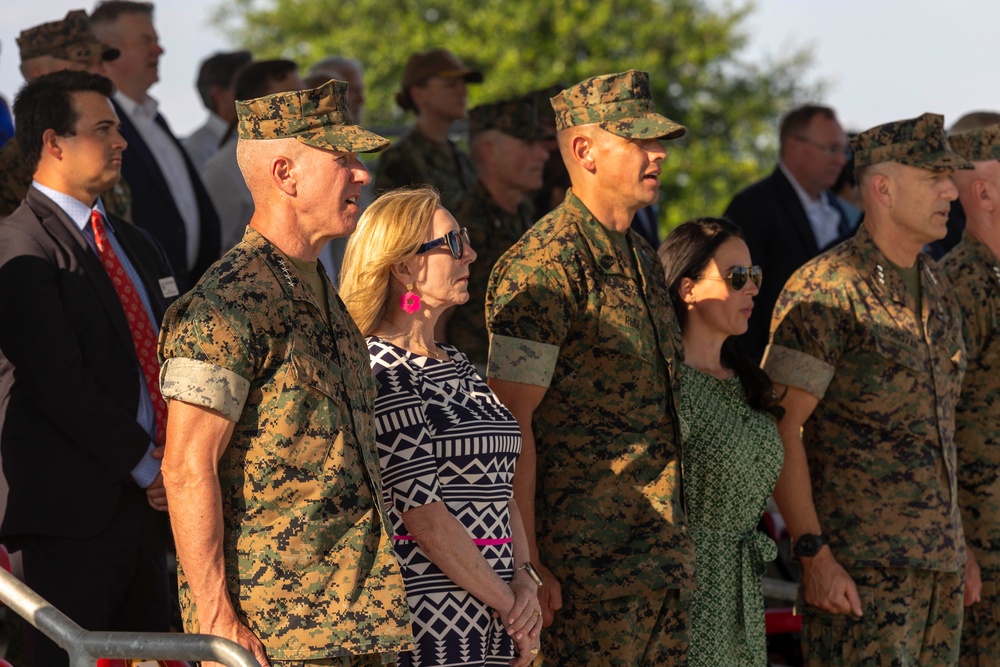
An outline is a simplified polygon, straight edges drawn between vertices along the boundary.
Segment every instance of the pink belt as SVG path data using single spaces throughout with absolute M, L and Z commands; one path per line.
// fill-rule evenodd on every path
M 479 546 L 490 546 L 510 543 L 513 539 L 508 537 L 509 538 L 472 539 L 474 543 Z M 403 535 L 399 536 L 393 536 L 394 541 L 415 541 L 415 538 L 411 535 Z

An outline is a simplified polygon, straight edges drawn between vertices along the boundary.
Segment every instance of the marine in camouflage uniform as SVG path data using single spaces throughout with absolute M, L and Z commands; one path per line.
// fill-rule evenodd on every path
M 416 111 L 418 119 L 416 126 L 382 154 L 376 167 L 373 190 L 376 197 L 387 190 L 418 184 L 428 184 L 440 191 L 443 207 L 453 213 L 462 199 L 470 192 L 476 180 L 475 169 L 471 159 L 448 136 L 447 129 L 451 123 L 465 116 L 464 88 L 462 89 L 460 106 L 454 105 L 455 90 L 433 90 L 429 88 L 434 82 L 448 81 L 452 86 L 483 82 L 481 71 L 465 66 L 453 53 L 439 47 L 423 53 L 413 54 L 406 63 L 402 81 L 402 90 L 397 93 L 397 103 L 406 111 Z M 433 106 L 426 104 L 424 109 L 419 108 L 413 97 L 415 88 L 427 89 L 432 94 L 436 92 L 446 97 Z
M 634 184 L 635 173 L 588 172 L 576 160 L 569 166 L 574 185 L 563 204 L 539 221 L 500 259 L 490 279 L 487 308 L 491 339 L 488 373 L 492 387 L 519 420 L 526 443 L 533 443 L 537 461 L 537 491 L 532 495 L 536 471 L 518 466 L 515 493 L 520 507 L 535 507 L 534 515 L 525 516 L 526 529 L 537 528 L 537 553 L 562 585 L 563 607 L 541 639 L 545 665 L 683 665 L 687 646 L 694 554 L 685 526 L 680 493 L 677 381 L 681 336 L 654 250 L 628 227 L 635 209 L 656 200 L 658 183 L 646 179 Z M 647 73 L 634 71 L 589 79 L 553 97 L 561 144 L 572 146 L 590 140 L 645 164 L 644 173 L 655 173 L 666 152 L 658 141 L 682 136 L 684 128 L 653 111 Z M 595 219 L 584 199 L 616 209 L 614 222 Z M 540 596 L 558 584 L 550 578 L 539 590 Z
M 280 238 L 297 233 L 299 218 L 282 220 L 274 229 L 270 220 L 282 216 L 283 195 L 254 192 L 265 196 L 242 240 L 207 272 L 195 288 L 178 300 L 165 317 L 160 341 L 162 394 L 171 402 L 165 473 L 180 562 L 180 588 L 187 632 L 205 631 L 207 609 L 201 616 L 194 600 L 211 599 L 211 591 L 195 590 L 195 582 L 224 585 L 212 579 L 212 559 L 185 559 L 197 553 L 183 521 L 198 521 L 211 507 L 183 506 L 200 501 L 183 483 L 191 471 L 180 462 L 200 455 L 197 446 L 218 457 L 219 494 L 213 501 L 222 519 L 215 539 L 222 556 L 226 590 L 236 619 L 262 642 L 272 665 L 366 665 L 393 661 L 397 652 L 412 648 L 407 605 L 383 506 L 373 419 L 376 390 L 364 341 L 316 258 L 322 241 L 308 258 L 287 254 L 258 230 L 269 230 Z M 240 142 L 293 138 L 308 146 L 305 151 L 325 149 L 345 154 L 380 150 L 389 142 L 348 122 L 345 82 L 332 81 L 316 89 L 280 93 L 237 104 Z M 331 207 L 367 181 L 363 166 L 348 155 L 350 166 L 331 160 L 331 169 L 351 169 L 351 185 L 330 194 Z M 207 440 L 199 423 L 187 420 L 201 408 L 210 416 Z M 266 178 L 247 178 L 252 187 L 271 188 Z M 353 205 L 353 219 L 331 223 L 352 230 L 358 211 Z
M 449 139 L 445 145 L 436 143 L 427 137 L 418 128 L 414 128 L 381 156 L 377 164 L 373 189 L 376 197 L 386 191 L 400 187 L 422 184 L 432 185 L 441 193 L 442 203 L 448 211 L 456 210 L 459 203 L 471 189 L 476 179 L 475 169 L 470 157 Z
M 548 154 L 540 142 L 555 136 L 538 123 L 537 105 L 533 99 L 518 97 L 476 107 L 470 111 L 470 136 L 479 177 L 472 191 L 458 206 L 455 215 L 459 225 L 467 227 L 472 247 L 477 251 L 477 259 L 469 266 L 468 301 L 454 308 L 448 316 L 446 327 L 446 339 L 463 352 L 483 373 L 488 355 L 488 335 L 486 327 L 485 300 L 490 273 L 497 261 L 533 224 L 533 204 L 529 196 L 542 185 L 542 171 Z
M 23 71 L 30 81 L 44 74 L 65 69 L 86 70 L 103 75 L 102 61 L 116 60 L 120 52 L 103 44 L 94 37 L 86 12 L 82 10 L 72 10 L 61 20 L 42 24 L 22 31 L 17 39 Z M 20 157 L 15 139 L 10 139 L 0 150 L 0 219 L 10 215 L 21 204 L 32 181 L 32 174 L 27 171 Z M 115 186 L 101 195 L 106 211 L 131 222 L 131 193 L 123 178 Z
M 941 115 L 926 114 L 916 119 L 886 124 L 860 134 L 852 143 L 867 216 L 856 236 L 801 267 L 786 284 L 773 315 L 771 341 L 763 366 L 775 382 L 790 388 L 782 402 L 788 412 L 780 425 L 786 449 L 786 464 L 775 495 L 796 541 L 824 532 L 827 545 L 803 555 L 804 647 L 807 665 L 854 664 L 957 665 L 962 616 L 964 541 L 958 503 L 954 430 L 955 408 L 966 363 L 960 316 L 945 277 L 920 247 L 945 233 L 947 205 L 957 194 L 949 173 L 970 166 L 947 147 Z M 806 451 L 811 499 L 789 483 L 804 474 Z M 832 601 L 819 595 L 818 589 L 839 591 Z M 850 591 L 856 589 L 859 604 L 855 608 Z
M 968 222 L 962 242 L 944 257 L 940 267 L 953 286 L 954 297 L 962 311 L 963 333 L 968 355 L 968 363 L 957 408 L 955 437 L 957 453 L 959 499 L 971 564 L 978 563 L 982 587 L 979 601 L 965 608 L 960 664 L 966 667 L 1000 665 L 1000 477 L 996 474 L 1000 467 L 1000 258 L 1000 212 L 989 192 L 1000 188 L 1000 126 L 995 124 L 949 137 L 952 149 L 975 164 L 975 171 L 956 174 L 955 179 Z

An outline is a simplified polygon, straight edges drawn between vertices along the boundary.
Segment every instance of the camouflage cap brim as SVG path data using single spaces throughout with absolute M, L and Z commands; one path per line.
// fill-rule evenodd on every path
M 348 83 L 336 80 L 330 80 L 323 85 L 310 89 L 281 92 L 249 100 L 236 100 L 238 137 L 244 140 L 261 140 L 293 138 L 312 146 L 345 152 L 365 153 L 381 151 L 391 143 L 386 139 L 355 124 L 347 106 Z
M 943 115 L 926 113 L 916 118 L 890 122 L 862 132 L 850 140 L 856 170 L 879 163 L 893 162 L 924 169 L 938 171 L 975 168 L 970 162 L 952 150 L 945 136 L 943 126 Z
M 390 141 L 357 125 L 351 126 L 332 126 L 324 128 L 316 132 L 304 132 L 294 136 L 297 140 L 308 145 L 342 152 L 365 153 L 373 153 L 382 151 L 390 145 Z
M 651 139 L 672 140 L 682 136 L 687 132 L 685 127 L 657 113 L 648 113 L 640 116 L 625 118 L 618 120 L 598 123 L 599 127 L 618 136 L 630 139 Z
M 994 124 L 982 128 L 949 135 L 948 140 L 952 149 L 967 160 L 975 162 L 982 162 L 1000 160 L 1000 125 Z

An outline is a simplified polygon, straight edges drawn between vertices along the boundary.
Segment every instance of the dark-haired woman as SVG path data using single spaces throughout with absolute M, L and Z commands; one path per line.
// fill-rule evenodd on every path
M 761 578 L 767 563 L 777 555 L 773 541 L 755 530 L 782 467 L 783 449 L 775 421 L 782 413 L 769 378 L 746 357 L 736 337 L 745 332 L 761 280 L 760 266 L 752 266 L 750 254 L 738 228 L 726 219 L 704 218 L 683 223 L 670 234 L 659 249 L 675 311 L 682 326 L 685 360 L 680 376 L 683 480 L 689 529 L 695 546 L 698 587 L 693 597 L 691 635 L 688 657 L 690 666 L 764 667 L 767 663 Z

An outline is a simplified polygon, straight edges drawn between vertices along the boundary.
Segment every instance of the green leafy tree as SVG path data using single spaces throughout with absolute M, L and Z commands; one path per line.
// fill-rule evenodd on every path
M 780 115 L 800 100 L 816 99 L 821 87 L 801 84 L 810 59 L 806 51 L 764 63 L 747 63 L 741 56 L 748 38 L 744 23 L 753 5 L 710 7 L 705 0 L 480 0 L 474 3 L 456 0 L 225 0 L 216 13 L 216 22 L 258 57 L 289 57 L 306 66 L 333 53 L 355 58 L 364 64 L 367 90 L 366 125 L 400 125 L 406 122 L 394 101 L 406 59 L 413 53 L 443 46 L 486 73 L 484 84 L 470 87 L 470 106 L 533 90 L 559 81 L 571 84 L 591 76 L 634 68 L 650 71 L 656 109 L 689 128 L 686 137 L 670 144 L 661 187 L 662 222 L 668 229 L 693 216 L 721 214 L 734 192 L 766 173 L 776 160 L 777 124 Z

